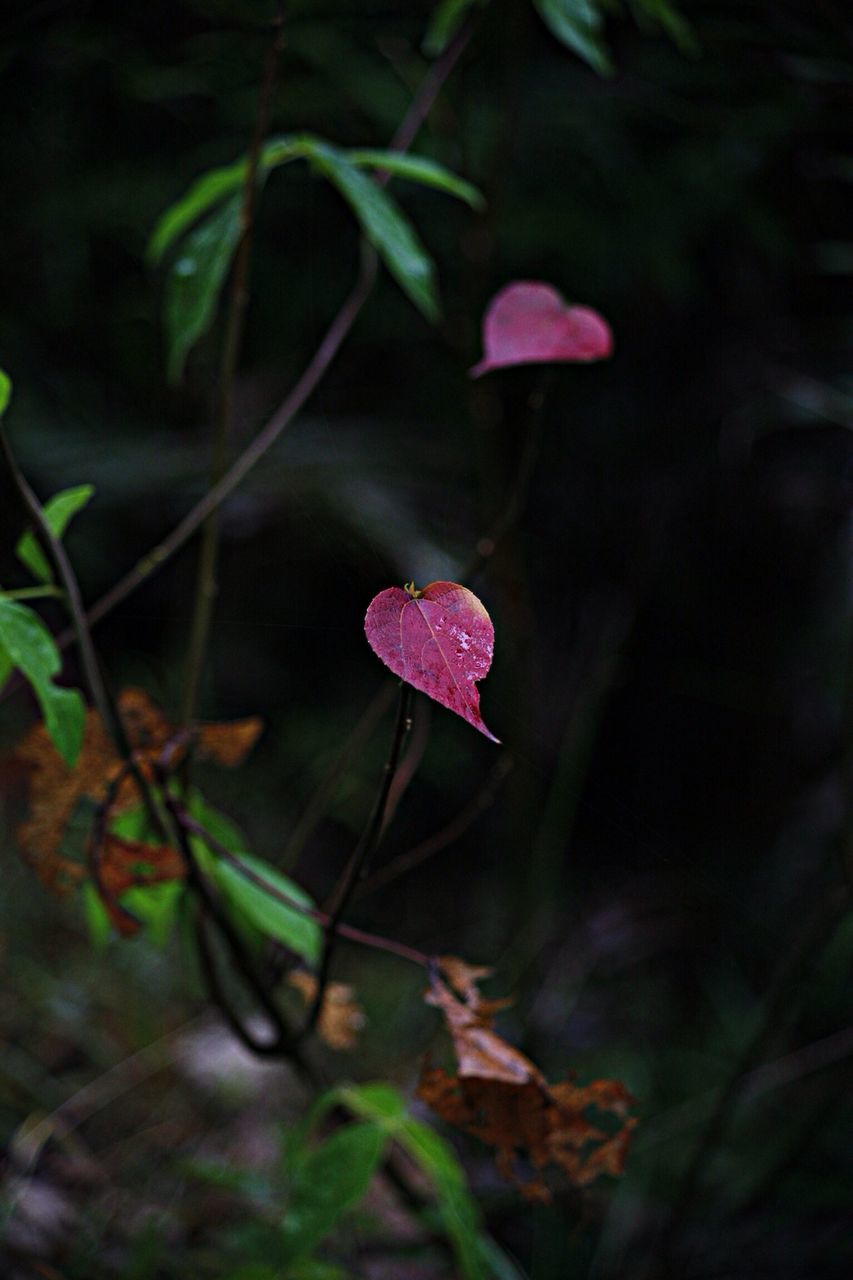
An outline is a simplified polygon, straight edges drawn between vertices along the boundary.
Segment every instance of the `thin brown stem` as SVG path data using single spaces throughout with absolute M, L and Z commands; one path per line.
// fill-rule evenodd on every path
M 360 898 L 374 892 L 413 870 L 451 845 L 463 835 L 493 804 L 498 790 L 513 767 L 513 758 L 508 754 L 503 754 L 490 773 L 484 785 L 468 804 L 445 827 L 407 851 L 397 856 L 363 880 L 356 890 L 356 896 Z
M 524 443 L 520 459 L 515 469 L 512 484 L 499 514 L 487 532 L 477 540 L 474 553 L 459 574 L 463 581 L 471 579 L 481 572 L 507 534 L 517 522 L 526 504 L 535 468 L 542 447 L 544 408 L 549 391 L 553 383 L 553 370 L 547 369 L 541 373 L 529 397 L 527 419 L 524 425 Z
M 249 298 L 248 281 L 257 193 L 257 176 L 261 147 L 268 128 L 284 25 L 283 4 L 273 24 L 271 41 L 266 53 L 257 114 L 248 154 L 241 199 L 240 220 L 241 233 L 233 267 L 214 423 L 214 439 L 209 483 L 214 487 L 224 474 L 227 439 L 233 413 L 234 388 Z M 179 722 L 183 726 L 189 725 L 195 715 L 208 644 L 215 598 L 219 544 L 219 511 L 217 507 L 209 513 L 203 525 L 193 613 Z
M 345 912 L 351 901 L 358 882 L 367 874 L 383 833 L 390 794 L 399 763 L 405 738 L 410 726 L 411 687 L 401 680 L 397 714 L 389 752 L 376 800 L 367 826 L 343 872 L 332 898 L 326 928 L 325 945 L 319 968 L 317 990 L 303 1029 L 303 1035 L 313 1029 L 319 1015 L 329 976 L 336 940 Z
M 392 685 L 383 683 L 379 693 L 374 696 L 359 718 L 322 779 L 290 834 L 278 863 L 286 869 L 291 869 L 296 865 L 305 846 L 322 820 L 333 799 L 340 779 L 351 761 L 368 740 L 379 721 L 389 709 L 393 702 L 394 692 Z
M 268 895 L 294 911 L 317 922 L 322 928 L 327 928 L 332 920 L 329 914 L 318 909 L 309 907 L 287 894 L 232 853 L 177 803 L 173 801 L 172 810 L 181 826 L 189 833 L 200 839 L 214 852 L 240 875 Z M 428 967 L 432 959 L 427 954 L 398 941 L 341 923 L 336 928 L 338 936 L 359 945 L 386 952 L 422 967 Z

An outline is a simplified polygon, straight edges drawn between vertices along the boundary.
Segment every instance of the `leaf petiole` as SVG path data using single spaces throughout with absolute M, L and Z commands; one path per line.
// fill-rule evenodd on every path
M 31 600 L 43 598 L 57 598 L 61 599 L 65 597 L 65 592 L 57 586 L 49 584 L 3 591 L 3 595 L 7 598 L 16 601 Z

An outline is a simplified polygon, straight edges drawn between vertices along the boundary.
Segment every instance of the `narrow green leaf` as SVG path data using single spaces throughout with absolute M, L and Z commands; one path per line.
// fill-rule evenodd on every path
M 62 537 L 71 519 L 88 503 L 94 492 L 94 487 L 88 484 L 84 484 L 61 491 L 51 497 L 42 509 L 49 527 L 56 537 Z M 19 540 L 16 547 L 16 554 L 21 561 L 39 581 L 46 584 L 53 581 L 52 571 L 34 534 L 28 531 Z
M 55 747 L 67 765 L 73 767 L 81 750 L 85 725 L 85 705 L 79 691 L 60 687 L 48 681 L 38 683 L 31 678 L 33 688 L 41 707 L 47 731 Z
M 121 895 L 120 901 L 145 927 L 147 937 L 159 948 L 165 948 L 171 936 L 184 890 L 184 882 L 176 880 L 148 885 L 134 886 Z
M 434 323 L 439 318 L 440 310 L 434 277 L 434 264 L 420 242 L 411 224 L 392 198 L 350 162 L 344 154 L 329 144 L 313 139 L 303 139 L 305 151 L 316 168 L 337 188 L 354 212 L 368 241 L 373 245 L 403 290 L 427 318 Z
M 424 54 L 429 57 L 439 56 L 461 25 L 469 10 L 482 0 L 442 0 L 434 9 L 422 47 Z
M 367 167 L 435 188 L 463 200 L 475 209 L 483 209 L 485 202 L 483 196 L 473 185 L 458 177 L 440 164 L 428 158 L 391 151 L 358 149 L 346 152 L 346 158 L 357 167 Z
M 699 44 L 689 23 L 669 0 L 628 0 L 639 26 L 649 22 L 655 23 L 663 29 L 681 53 L 694 56 L 699 53 Z
M 481 1244 L 481 1225 L 479 1209 L 470 1193 L 465 1176 L 449 1144 L 433 1130 L 413 1119 L 407 1118 L 396 1134 L 396 1138 L 433 1184 L 437 1195 L 439 1213 L 445 1230 L 452 1243 L 463 1280 L 484 1280 L 487 1274 Z
M 171 382 L 179 382 L 188 352 L 212 324 L 219 294 L 241 237 L 240 197 L 234 196 L 198 225 L 184 240 L 167 279 L 164 304 L 168 351 L 168 375 Z
M 316 964 L 321 953 L 322 931 L 315 921 L 267 893 L 214 853 L 197 837 L 192 842 L 193 850 L 204 871 L 212 877 L 234 912 L 249 922 L 254 929 L 281 942 L 311 964 Z M 267 863 L 245 852 L 245 838 L 233 823 L 206 802 L 199 792 L 193 792 L 188 800 L 189 811 L 206 830 L 244 865 L 291 900 L 307 908 L 314 908 L 314 902 L 301 887 Z
M 78 691 L 60 688 L 52 683 L 52 678 L 61 668 L 60 655 L 52 636 L 38 615 L 24 605 L 0 596 L 0 648 L 14 667 L 19 669 L 31 685 L 41 706 L 46 728 L 55 746 L 70 768 L 75 763 L 82 743 L 85 715 L 85 707 Z
M 396 1132 L 402 1122 L 407 1119 L 407 1111 L 405 1101 L 400 1091 L 388 1083 L 376 1081 L 357 1086 L 345 1086 L 332 1093 L 332 1105 L 336 1105 L 339 1101 L 355 1114 L 386 1126 L 390 1132 Z
M 327 1236 L 343 1213 L 357 1203 L 365 1194 L 384 1151 L 387 1136 L 378 1125 L 367 1122 L 352 1124 L 338 1130 L 318 1147 L 308 1152 L 294 1169 L 289 1205 L 281 1227 L 287 1262 L 295 1262 L 304 1258 Z
M 1 691 L 12 672 L 14 665 L 5 649 L 0 644 L 0 689 Z
M 558 40 L 576 53 L 601 75 L 612 74 L 612 64 L 603 40 L 603 15 L 596 0 L 534 0 L 534 4 L 543 20 Z
M 312 965 L 317 963 L 320 958 L 322 931 L 314 920 L 276 898 L 272 897 L 222 859 L 215 859 L 213 875 L 224 897 L 260 931 L 284 944 Z M 294 902 L 309 908 L 313 907 L 313 902 L 301 887 L 263 861 L 241 851 L 238 856 L 241 863 Z
M 168 248 L 178 240 L 202 215 L 241 187 L 245 177 L 247 160 L 242 158 L 230 165 L 211 170 L 197 179 L 179 199 L 160 216 L 151 234 L 146 251 L 146 259 L 153 264 L 159 262 Z
M 95 887 L 91 881 L 86 881 L 82 886 L 82 894 L 85 917 L 91 944 L 97 950 L 103 950 L 109 942 L 113 933 L 112 925 L 109 916 Z
M 0 369 L 0 419 L 4 415 L 11 399 L 12 389 L 12 384 L 10 379 L 4 370 Z
M 409 1116 L 403 1095 L 393 1086 L 384 1082 L 371 1082 L 364 1084 L 338 1086 L 321 1095 L 294 1134 L 290 1155 L 298 1159 L 300 1146 L 325 1113 L 340 1103 L 354 1114 L 381 1127 L 387 1135 L 405 1149 L 431 1183 L 436 1193 L 438 1214 L 442 1225 L 453 1246 L 463 1280 L 522 1280 L 522 1274 L 508 1256 L 482 1229 L 480 1211 L 470 1192 L 464 1172 L 449 1144 L 433 1130 Z
M 154 226 L 146 250 L 146 259 L 151 263 L 159 262 L 168 249 L 173 245 L 206 213 L 228 197 L 241 189 L 245 180 L 248 160 L 245 156 L 230 164 L 213 169 L 196 179 L 183 195 L 164 211 Z M 270 170 L 300 155 L 298 140 L 284 135 L 269 140 L 262 149 L 258 170 L 258 181 L 262 184 Z

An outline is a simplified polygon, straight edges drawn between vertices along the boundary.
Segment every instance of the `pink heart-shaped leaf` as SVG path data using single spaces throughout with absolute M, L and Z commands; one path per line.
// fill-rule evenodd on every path
M 483 328 L 484 359 L 470 370 L 470 376 L 477 377 L 494 369 L 527 363 L 588 362 L 608 357 L 612 351 L 612 335 L 608 324 L 596 311 L 584 306 L 568 306 L 554 287 L 541 282 L 519 281 L 508 285 L 493 297 L 484 315 Z
M 370 603 L 365 618 L 365 633 L 372 650 L 393 673 L 465 719 L 493 742 L 499 741 L 486 727 L 481 717 L 476 682 L 485 677 L 491 665 L 494 645 L 494 629 L 485 607 L 471 591 L 455 583 L 441 581 L 430 584 L 421 591 L 393 587 L 380 592 Z

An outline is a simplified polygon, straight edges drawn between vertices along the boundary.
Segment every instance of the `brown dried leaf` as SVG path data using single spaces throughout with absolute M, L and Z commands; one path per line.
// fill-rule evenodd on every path
M 317 1024 L 318 1034 L 330 1048 L 340 1051 L 352 1050 L 356 1047 L 358 1034 L 365 1024 L 365 1015 L 355 996 L 354 990 L 350 985 L 331 981 L 326 987 Z M 301 994 L 307 1007 L 314 1001 L 317 989 L 317 978 L 305 970 L 297 969 L 288 974 L 287 982 Z
M 117 783 L 110 813 L 116 814 L 139 803 L 139 793 L 133 777 L 121 777 L 123 766 L 95 710 L 87 710 L 81 753 L 73 769 L 69 769 L 54 748 L 43 725 L 36 725 L 29 731 L 14 754 L 29 770 L 29 818 L 17 827 L 17 839 L 25 860 L 29 862 L 47 887 L 58 894 L 67 893 L 87 875 L 84 866 L 61 853 L 62 837 L 78 803 L 85 797 L 99 805 L 104 803 L 111 785 Z M 119 694 L 117 705 L 137 767 L 144 777 L 151 777 L 153 764 L 176 734 L 171 724 L 143 690 L 128 687 Z M 226 766 L 239 763 L 256 740 L 261 726 L 256 717 L 234 723 L 201 726 L 198 736 L 200 754 Z
M 183 860 L 177 851 L 168 846 L 156 846 L 126 839 L 108 832 L 101 851 L 92 850 L 94 878 L 102 900 L 114 925 L 122 936 L 130 936 L 138 930 L 139 922 L 117 902 L 120 895 L 135 886 L 147 886 L 183 878 L 186 870 Z
M 203 725 L 198 729 L 197 744 L 199 756 L 209 759 L 225 767 L 234 767 L 242 763 L 257 741 L 263 727 L 263 721 L 258 717 L 250 717 L 243 720 L 226 723 L 218 723 Z
M 492 972 L 487 968 L 470 966 L 456 957 L 442 957 L 439 961 L 439 971 L 433 974 L 425 998 L 426 1002 L 440 1008 L 452 1038 L 461 1076 L 474 1076 L 502 1081 L 515 1085 L 542 1078 L 531 1061 L 492 1031 L 493 1014 L 508 1005 L 508 1000 L 483 1000 L 476 988 L 476 981 Z
M 495 1147 L 498 1170 L 509 1180 L 515 1182 L 527 1198 L 549 1203 L 552 1194 L 540 1175 L 521 1183 L 515 1171 L 517 1159 L 526 1159 L 537 1171 L 553 1165 L 561 1169 L 575 1187 L 586 1186 L 601 1174 L 621 1175 L 635 1122 L 627 1113 L 634 1100 L 618 1081 L 599 1080 L 581 1088 L 568 1080 L 549 1086 L 535 1065 L 491 1030 L 494 1011 L 507 1002 L 481 1000 L 475 984 L 490 971 L 472 967 L 453 957 L 443 957 L 431 979 L 426 1001 L 442 1010 L 459 1064 L 456 1077 L 439 1068 L 425 1067 L 417 1093 L 447 1122 Z M 595 1124 L 589 1115 L 591 1110 L 601 1117 Z

